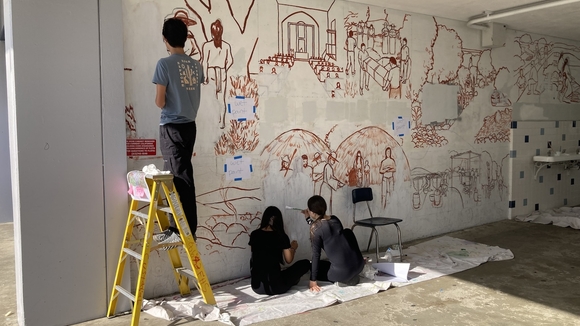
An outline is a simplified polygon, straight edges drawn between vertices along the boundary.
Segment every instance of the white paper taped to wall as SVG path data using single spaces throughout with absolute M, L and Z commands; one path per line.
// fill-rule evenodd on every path
M 226 175 L 226 180 L 240 181 L 249 179 L 253 171 L 253 167 L 251 162 L 251 158 L 247 157 L 240 156 L 231 157 L 226 159 L 226 164 L 224 164 L 224 172 Z

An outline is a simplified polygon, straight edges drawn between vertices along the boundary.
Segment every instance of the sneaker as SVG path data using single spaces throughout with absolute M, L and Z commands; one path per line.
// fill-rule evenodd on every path
M 159 249 L 161 250 L 168 250 L 176 248 L 180 243 L 181 245 L 181 239 L 180 235 L 172 230 L 168 229 L 161 233 L 155 234 L 153 236 L 153 240 L 157 242 L 157 244 L 163 247 Z M 171 244 L 175 244 L 176 245 L 171 245 Z

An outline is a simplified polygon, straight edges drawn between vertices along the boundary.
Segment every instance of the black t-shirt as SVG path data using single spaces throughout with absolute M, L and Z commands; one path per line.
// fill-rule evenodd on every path
M 260 281 L 267 285 L 277 283 L 280 279 L 281 264 L 283 257 L 283 250 L 291 247 L 289 237 L 285 234 L 280 233 L 273 231 L 264 231 L 259 229 L 253 231 L 250 236 L 249 244 L 251 247 L 252 254 L 250 263 L 251 273 L 251 279 L 252 287 L 256 288 L 260 286 Z

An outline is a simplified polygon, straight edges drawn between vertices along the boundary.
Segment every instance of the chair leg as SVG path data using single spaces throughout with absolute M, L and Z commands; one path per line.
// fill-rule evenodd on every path
M 367 250 L 366 251 L 368 252 L 370 248 L 370 246 L 373 236 L 373 231 L 375 230 L 374 226 L 371 230 L 369 239 L 367 247 Z
M 378 264 L 379 260 L 379 237 L 378 232 L 375 227 L 374 229 L 373 227 L 373 232 L 375 233 L 376 249 L 376 261 Z
M 401 232 L 399 227 L 396 222 L 394 225 L 396 226 L 397 230 L 398 237 L 399 253 L 400 257 L 400 261 L 403 262 L 403 253 L 401 237 Z

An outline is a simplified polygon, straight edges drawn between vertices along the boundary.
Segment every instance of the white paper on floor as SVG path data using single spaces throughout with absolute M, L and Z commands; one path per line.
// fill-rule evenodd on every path
M 535 211 L 529 214 L 514 217 L 514 220 L 518 221 L 538 223 L 541 224 L 549 224 L 551 223 L 556 226 L 565 227 L 571 227 L 575 229 L 580 229 L 580 207 L 565 207 L 567 206 L 558 208 L 541 211 Z
M 393 282 L 393 286 L 398 287 L 416 283 L 434 278 L 459 272 L 472 268 L 489 261 L 497 261 L 513 259 L 514 256 L 510 249 L 505 249 L 495 246 L 490 246 L 465 240 L 447 236 L 443 236 L 415 245 L 403 250 L 404 258 L 404 262 L 410 263 L 410 268 L 408 274 L 408 282 Z
M 485 262 L 511 259 L 514 257 L 510 250 L 489 246 L 460 239 L 444 236 L 404 249 L 404 263 L 410 263 L 407 282 L 376 281 L 361 277 L 361 283 L 352 287 L 341 287 L 325 282 L 318 282 L 323 291 L 314 294 L 308 290 L 309 274 L 305 275 L 299 284 L 295 286 L 287 294 L 271 296 L 255 294 L 251 288 L 249 277 L 211 286 L 217 303 L 217 307 L 205 304 L 199 294 L 184 298 L 178 296 L 150 300 L 150 304 L 144 306 L 144 311 L 154 316 L 168 320 L 188 317 L 209 321 L 217 320 L 230 325 L 247 325 L 263 321 L 280 318 L 331 305 L 352 300 L 387 290 L 390 286 L 401 286 L 415 283 L 454 273 L 475 267 Z

